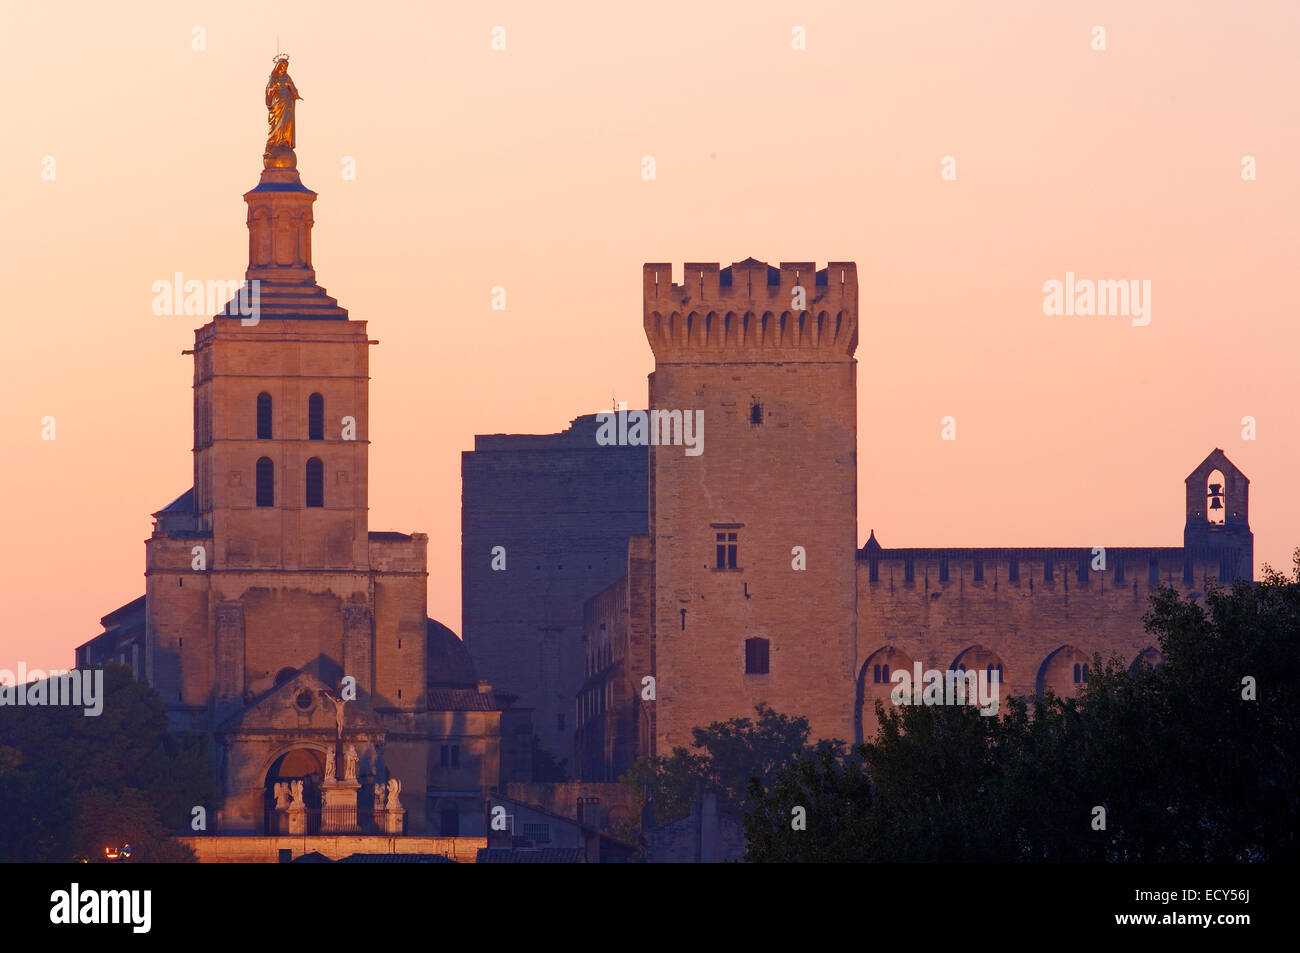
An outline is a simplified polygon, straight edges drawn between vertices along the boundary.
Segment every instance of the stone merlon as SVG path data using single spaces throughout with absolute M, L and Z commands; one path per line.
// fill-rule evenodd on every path
M 813 262 L 782 262 L 778 268 L 750 258 L 721 269 L 718 263 L 685 263 L 682 283 L 673 283 L 671 263 L 648 263 L 643 266 L 643 325 L 657 360 L 664 363 L 700 361 L 700 350 L 708 351 L 710 360 L 762 350 L 765 360 L 784 358 L 793 361 L 851 361 L 858 339 L 857 266 L 852 262 L 830 262 L 819 271 Z

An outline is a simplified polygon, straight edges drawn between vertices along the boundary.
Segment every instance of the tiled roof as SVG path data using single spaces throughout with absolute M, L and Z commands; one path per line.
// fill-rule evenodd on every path
M 500 848 L 482 848 L 478 850 L 476 860 L 479 864 L 490 863 L 585 863 L 584 851 L 580 848 L 556 848 L 531 848 L 510 849 Z
M 103 627 L 108 629 L 120 624 L 133 623 L 142 623 L 144 619 L 145 605 L 145 596 L 142 596 L 118 608 L 101 618 L 100 622 Z
M 194 489 L 191 487 L 161 510 L 151 515 L 157 515 L 161 513 L 190 513 L 194 512 Z
M 428 710 L 435 711 L 490 711 L 497 710 L 491 693 L 481 693 L 475 689 L 427 687 Z
M 458 863 L 444 855 L 438 854 L 412 853 L 355 853 L 336 861 L 341 863 Z

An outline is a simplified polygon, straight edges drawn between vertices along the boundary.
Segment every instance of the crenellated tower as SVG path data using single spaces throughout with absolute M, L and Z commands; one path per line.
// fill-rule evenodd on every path
M 687 263 L 681 283 L 673 282 L 671 264 L 654 263 L 643 266 L 643 325 L 656 360 L 650 379 L 650 508 L 652 656 L 657 689 L 653 733 L 659 754 L 691 742 L 691 728 L 736 716 L 753 716 L 756 703 L 765 702 L 784 714 L 809 716 L 814 737 L 851 738 L 856 630 L 856 347 L 858 339 L 857 277 L 855 263 L 782 262 L 778 269 L 751 258 L 723 269 L 716 263 Z M 677 413 L 700 422 L 697 456 L 671 439 Z

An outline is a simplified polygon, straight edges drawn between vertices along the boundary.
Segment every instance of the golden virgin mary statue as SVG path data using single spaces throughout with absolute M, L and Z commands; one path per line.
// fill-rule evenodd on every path
M 265 101 L 268 112 L 268 135 L 263 165 L 267 168 L 296 168 L 296 157 L 294 153 L 296 128 L 295 115 L 295 101 L 301 98 L 288 72 L 288 54 L 279 54 L 275 60 L 275 65 L 269 77 L 265 93 Z

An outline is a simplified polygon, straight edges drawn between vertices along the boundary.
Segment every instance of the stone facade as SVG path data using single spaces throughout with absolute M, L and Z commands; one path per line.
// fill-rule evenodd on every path
M 720 811 L 716 794 L 706 790 L 695 797 L 687 815 L 665 825 L 646 828 L 643 833 L 646 851 L 646 861 L 650 863 L 711 863 L 734 862 L 743 860 L 746 850 L 746 842 L 741 821 Z
M 647 264 L 643 273 L 644 325 L 656 362 L 649 384 L 651 410 L 703 410 L 704 452 L 692 458 L 673 445 L 650 446 L 650 534 L 629 539 L 628 575 L 586 602 L 588 677 L 579 695 L 578 763 L 586 780 L 613 778 L 634 758 L 690 744 L 692 727 L 752 714 L 761 700 L 783 713 L 809 716 L 814 737 L 858 741 L 875 733 L 875 701 L 890 704 L 891 673 L 914 668 L 998 672 L 1000 696 L 1077 692 L 1100 657 L 1159 664 L 1159 654 L 1141 623 L 1151 595 L 1161 583 L 1198 597 L 1217 581 L 1252 579 L 1253 539 L 1249 526 L 1248 479 L 1217 448 L 1185 479 L 1186 517 L 1182 547 L 884 549 L 873 535 L 856 550 L 856 448 L 854 354 L 858 330 L 855 269 L 851 263 L 766 265 L 751 259 L 731 266 L 686 264 L 682 284 L 672 282 L 670 265 Z M 656 700 L 643 701 L 643 676 L 653 675 Z M 805 288 L 803 310 L 792 308 L 796 286 Z
M 603 830 L 628 822 L 636 811 L 636 798 L 630 787 L 617 783 L 587 782 L 570 782 L 566 783 L 524 783 L 504 785 L 501 793 L 514 800 Z
M 652 751 L 652 700 L 648 698 L 647 677 L 652 677 L 648 613 L 632 614 L 631 605 L 648 606 L 648 581 L 649 537 L 641 534 L 628 540 L 628 574 L 590 599 L 585 606 L 584 637 L 586 676 L 576 699 L 575 721 L 577 728 L 574 739 L 578 776 L 588 781 L 618 781 L 637 759 Z
M 251 836 L 234 838 L 180 837 L 176 840 L 193 849 L 200 863 L 273 863 L 291 861 L 315 852 L 336 861 L 355 854 L 417 854 L 441 855 L 460 863 L 475 863 L 478 852 L 487 846 L 487 837 L 394 837 L 371 835 L 313 835 L 305 837 Z
M 598 445 L 595 416 L 584 416 L 560 434 L 476 436 L 474 449 L 462 456 L 462 632 L 479 673 L 501 691 L 516 697 L 516 707 L 533 710 L 533 726 L 542 746 L 573 769 L 574 705 L 585 676 L 583 602 L 627 573 L 627 540 L 632 535 L 645 532 L 647 524 L 647 448 Z
M 302 186 L 296 169 L 272 168 L 246 196 L 250 242 L 246 281 L 259 283 L 260 312 L 252 316 L 228 308 L 196 332 L 194 355 L 194 487 L 155 515 L 154 533 L 146 542 L 146 597 L 104 618 L 106 632 L 78 650 L 78 660 L 126 656 L 139 655 L 138 674 L 161 693 L 172 730 L 210 734 L 222 789 L 215 833 L 265 834 L 330 832 L 483 835 L 485 793 L 501 780 L 503 709 L 452 631 L 427 618 L 426 535 L 369 531 L 367 493 L 369 338 L 365 322 L 356 321 L 317 285 L 309 251 L 315 193 Z M 531 731 L 526 715 L 509 719 L 512 737 Z M 346 699 L 341 733 L 328 692 Z M 400 799 L 387 785 L 401 782 Z M 503 752 L 519 757 L 517 742 Z

